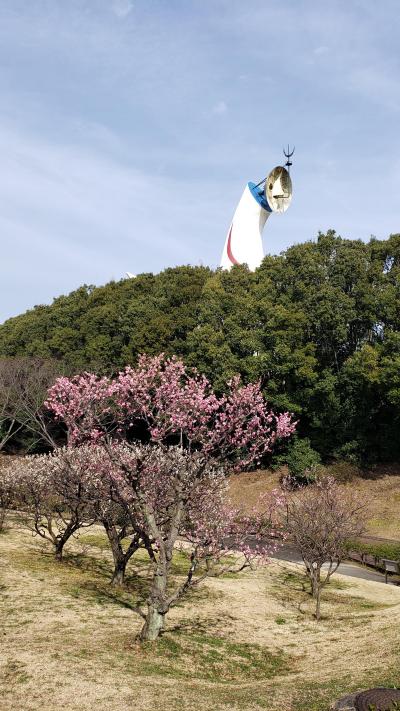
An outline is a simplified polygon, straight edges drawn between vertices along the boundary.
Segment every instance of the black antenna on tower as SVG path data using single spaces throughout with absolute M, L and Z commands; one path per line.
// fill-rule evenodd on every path
M 287 153 L 284 147 L 283 152 L 284 154 L 287 159 L 285 166 L 290 174 L 290 168 L 292 165 L 292 161 L 291 163 L 290 159 L 293 155 L 295 151 L 295 147 L 294 146 L 292 151 L 290 151 L 290 147 L 288 143 L 287 151 Z M 254 190 L 255 189 L 261 186 L 266 181 L 266 177 L 259 182 L 254 186 Z
M 289 174 L 290 172 L 290 168 L 292 165 L 292 161 L 291 163 L 290 159 L 293 155 L 295 150 L 295 147 L 293 147 L 293 149 L 290 153 L 290 148 L 288 143 L 287 152 L 283 149 L 284 156 L 287 158 L 287 162 L 285 164 L 286 169 L 287 167 Z

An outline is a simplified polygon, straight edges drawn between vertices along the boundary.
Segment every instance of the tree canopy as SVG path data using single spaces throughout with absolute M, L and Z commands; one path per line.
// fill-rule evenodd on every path
M 176 355 L 206 375 L 218 393 L 235 373 L 240 373 L 245 382 L 260 380 L 274 409 L 293 411 L 299 420 L 299 434 L 307 437 L 323 458 L 338 457 L 363 462 L 397 460 L 400 453 L 400 234 L 394 235 L 383 241 L 372 238 L 367 242 L 344 239 L 329 231 L 315 240 L 293 246 L 277 256 L 266 256 L 261 266 L 253 273 L 244 266 L 236 266 L 229 272 L 201 267 L 184 266 L 167 269 L 159 274 L 144 274 L 100 287 L 84 286 L 46 306 L 41 305 L 0 325 L 0 357 L 31 356 L 62 361 L 71 373 L 89 370 L 111 375 L 128 364 L 135 364 L 140 353 Z

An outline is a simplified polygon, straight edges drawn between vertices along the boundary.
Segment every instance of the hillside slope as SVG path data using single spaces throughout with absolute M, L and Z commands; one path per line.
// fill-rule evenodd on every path
M 368 524 L 366 533 L 372 536 L 400 541 L 400 465 L 387 467 L 382 466 L 369 474 L 368 478 L 354 476 L 349 482 L 342 484 L 347 488 L 355 489 L 367 498 L 371 515 Z M 279 482 L 282 472 L 272 472 L 265 469 L 253 472 L 245 472 L 234 475 L 230 478 L 229 491 L 231 501 L 238 506 L 243 506 L 247 511 L 256 504 L 258 497 L 263 493 L 279 487 Z M 335 467 L 331 468 L 331 474 L 335 472 Z M 329 474 L 330 470 L 328 466 L 325 471 Z

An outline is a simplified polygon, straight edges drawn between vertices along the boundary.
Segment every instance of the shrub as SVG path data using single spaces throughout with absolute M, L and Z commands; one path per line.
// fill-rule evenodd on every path
M 362 464 L 362 460 L 360 443 L 355 440 L 347 442 L 335 450 L 334 455 L 339 461 L 343 461 L 356 466 L 360 466 Z
M 309 483 L 315 481 L 320 467 L 320 457 L 317 451 L 312 448 L 308 438 L 301 439 L 295 437 L 289 445 L 287 456 L 287 463 L 290 477 L 299 483 Z
M 361 554 L 371 555 L 376 558 L 400 561 L 400 544 L 392 543 L 370 543 L 354 540 L 348 541 L 348 550 L 357 552 Z
M 285 492 L 285 527 L 288 535 L 300 553 L 306 568 L 306 572 L 311 584 L 312 594 L 316 601 L 316 619 L 320 620 L 320 602 L 322 588 L 329 583 L 331 577 L 336 571 L 347 552 L 347 542 L 361 535 L 364 529 L 366 516 L 366 501 L 354 492 L 338 485 L 332 477 L 321 478 L 312 486 L 299 488 L 293 492 Z

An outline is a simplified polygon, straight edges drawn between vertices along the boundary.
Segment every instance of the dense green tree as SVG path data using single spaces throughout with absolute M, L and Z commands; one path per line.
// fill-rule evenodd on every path
M 235 266 L 230 272 L 185 266 L 168 269 L 156 275 L 147 274 L 98 287 L 83 286 L 67 296 L 57 297 L 50 306 L 39 306 L 0 325 L 0 356 L 35 356 L 62 360 L 70 371 L 94 370 L 111 373 L 136 360 L 140 352 L 176 354 L 205 374 L 219 392 L 234 373 L 239 372 L 246 382 L 260 379 L 273 407 L 292 410 L 299 419 L 298 430 L 325 459 L 337 456 L 359 461 L 399 459 L 400 449 L 400 235 L 392 235 L 386 240 L 346 240 L 329 231 L 313 241 L 294 245 L 278 256 L 266 256 L 259 269 L 252 273 L 244 266 Z

